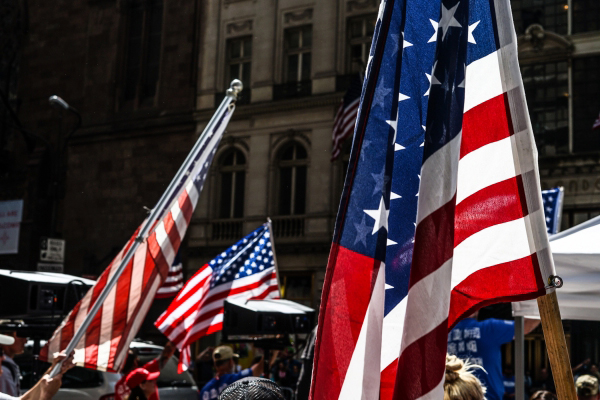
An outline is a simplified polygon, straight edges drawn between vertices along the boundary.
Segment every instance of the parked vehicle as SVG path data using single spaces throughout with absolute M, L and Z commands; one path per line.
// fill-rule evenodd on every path
M 56 400 L 114 400 L 114 386 L 120 378 L 120 374 L 98 371 L 90 369 L 75 367 L 67 372 L 64 376 L 61 388 L 54 398 Z M 198 396 L 198 389 L 190 373 L 186 371 L 181 374 L 176 373 L 178 361 L 176 357 L 172 357 L 161 370 L 157 383 L 161 400 L 181 399 L 186 400 L 196 400 Z M 38 362 L 37 369 L 34 365 L 35 363 L 32 352 L 33 341 L 28 341 L 25 354 L 15 357 L 15 361 L 19 364 L 23 377 L 21 386 L 23 391 L 29 389 L 39 377 L 33 374 L 34 368 L 43 373 L 48 367 L 48 363 Z M 148 343 L 135 341 L 131 343 L 130 348 L 136 349 L 139 355 L 140 365 L 147 363 L 161 354 L 163 347 Z M 42 346 L 46 343 L 42 341 Z

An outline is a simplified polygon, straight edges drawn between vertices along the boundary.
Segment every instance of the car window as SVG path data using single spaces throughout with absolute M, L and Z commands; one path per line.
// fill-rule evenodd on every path
M 191 375 L 188 371 L 184 371 L 181 375 L 177 371 L 178 360 L 177 357 L 172 357 L 161 370 L 160 376 L 157 381 L 157 385 L 159 388 L 164 387 L 190 387 L 196 385 Z M 160 349 L 156 353 L 150 352 L 139 352 L 140 366 L 160 356 Z

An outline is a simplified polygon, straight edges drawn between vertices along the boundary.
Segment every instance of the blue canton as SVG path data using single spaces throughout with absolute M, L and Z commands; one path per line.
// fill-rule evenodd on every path
M 554 234 L 558 232 L 560 225 L 560 219 L 562 212 L 562 201 L 565 193 L 561 187 L 551 189 L 542 191 L 542 199 L 544 208 L 545 220 L 548 234 Z
M 264 224 L 213 259 L 209 263 L 213 271 L 210 286 L 212 288 L 219 285 L 228 283 L 234 280 L 264 272 L 267 268 L 273 268 L 275 264 L 270 237 L 272 237 L 267 224 Z

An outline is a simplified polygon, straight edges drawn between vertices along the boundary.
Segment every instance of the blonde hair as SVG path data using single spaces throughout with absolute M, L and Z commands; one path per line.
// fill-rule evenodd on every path
M 462 360 L 453 355 L 446 355 L 446 361 L 444 391 L 444 400 L 484 400 L 485 389 L 477 377 L 472 372 L 473 369 L 481 367 Z

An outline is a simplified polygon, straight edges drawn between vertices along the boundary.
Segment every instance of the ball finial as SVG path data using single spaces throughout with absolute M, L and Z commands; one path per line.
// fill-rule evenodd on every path
M 236 79 L 235 79 L 231 82 L 229 90 L 228 88 L 228 94 L 233 94 L 236 98 L 243 89 L 243 84 L 240 80 Z

